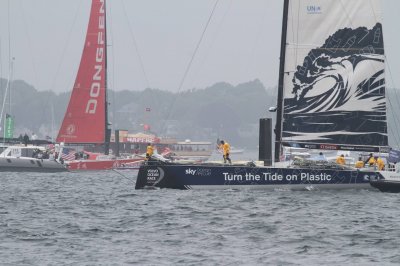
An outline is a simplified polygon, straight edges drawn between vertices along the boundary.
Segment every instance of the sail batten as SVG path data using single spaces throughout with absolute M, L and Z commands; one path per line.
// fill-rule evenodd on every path
M 56 141 L 68 143 L 104 143 L 106 136 L 106 108 L 105 104 L 106 100 L 106 35 L 105 12 L 105 0 L 93 0 L 91 8 L 86 38 L 81 60 L 68 106 L 61 126 Z
M 317 1 L 306 0 L 302 1 L 289 1 L 284 64 L 282 129 L 281 144 L 291 146 L 307 146 L 318 149 L 329 148 L 329 149 L 374 150 L 388 146 L 386 113 L 385 80 L 384 73 L 385 61 L 383 40 L 381 4 L 379 0 L 365 1 L 361 0 L 343 1 L 331 0 Z

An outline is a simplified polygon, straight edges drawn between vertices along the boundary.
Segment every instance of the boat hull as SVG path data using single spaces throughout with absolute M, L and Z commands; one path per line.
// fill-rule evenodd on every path
M 103 160 L 77 160 L 66 162 L 67 166 L 70 171 L 91 170 L 107 170 L 123 168 L 126 164 L 128 165 L 134 163 L 139 162 L 144 160 L 140 158 L 136 158 L 134 159 L 125 159 Z
M 371 186 L 376 188 L 380 190 L 382 192 L 396 193 L 400 193 L 400 180 L 375 180 L 370 182 Z
M 228 166 L 202 165 L 160 165 L 144 165 L 140 167 L 138 174 L 136 185 L 136 189 L 140 189 L 152 187 L 180 189 L 216 189 L 239 188 L 276 189 L 305 189 L 309 190 L 316 189 L 334 189 L 357 188 L 371 188 L 370 184 L 370 180 L 377 180 L 384 179 L 384 175 L 379 172 L 371 171 L 327 169 L 276 168 L 270 167 Z
M 65 166 L 53 160 L 40 159 L 32 158 L 14 158 L 0 157 L 0 172 L 50 172 L 48 173 L 57 172 L 64 172 L 69 170 Z

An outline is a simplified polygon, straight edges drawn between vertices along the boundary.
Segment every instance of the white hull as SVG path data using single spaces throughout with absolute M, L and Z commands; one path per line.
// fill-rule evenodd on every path
M 65 166 L 53 160 L 48 160 L 44 159 L 44 160 L 33 158 L 15 158 L 5 157 L 7 158 L 2 157 L 0 160 L 0 172 L 62 172 L 67 170 Z

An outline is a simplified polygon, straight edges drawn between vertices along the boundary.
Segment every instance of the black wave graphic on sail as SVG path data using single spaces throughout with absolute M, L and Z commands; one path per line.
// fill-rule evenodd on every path
M 339 30 L 327 39 L 323 46 L 311 50 L 303 61 L 303 65 L 297 67 L 292 80 L 293 87 L 292 92 L 293 97 L 284 99 L 283 141 L 292 142 L 304 142 L 360 145 L 387 146 L 386 103 L 385 95 L 384 56 L 382 28 L 381 23 L 377 23 L 370 31 L 364 27 L 353 29 L 347 28 Z

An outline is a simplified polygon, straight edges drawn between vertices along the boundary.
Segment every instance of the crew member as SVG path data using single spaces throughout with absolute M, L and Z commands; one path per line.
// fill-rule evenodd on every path
M 368 162 L 367 162 L 370 167 L 372 167 L 376 165 L 376 158 L 377 156 L 374 157 L 374 155 L 373 157 L 371 152 L 369 159 L 368 157 Z
M 228 162 L 227 161 L 231 164 L 232 163 L 230 157 L 229 158 L 230 152 L 230 147 L 229 143 L 228 143 L 223 140 L 221 140 L 220 145 L 220 147 L 223 151 L 223 155 L 224 163 Z
M 25 132 L 25 136 L 24 134 L 23 139 L 25 145 L 26 147 L 29 142 L 29 137 Z
M 379 157 L 376 156 L 375 159 L 376 157 L 376 164 L 378 168 L 378 170 L 384 170 L 385 164 L 383 160 Z
M 336 163 L 341 165 L 345 165 L 345 159 L 343 154 L 341 155 L 338 157 L 337 156 Z
M 370 153 L 368 158 L 366 159 L 365 164 L 365 165 L 372 166 L 376 163 L 375 162 L 374 157 L 372 153 Z
M 359 157 L 357 162 L 355 164 L 355 168 L 363 168 L 364 166 L 364 160 L 363 162 L 362 157 Z
M 146 151 L 146 159 L 149 160 L 153 154 L 154 148 L 151 144 L 152 143 L 148 143 L 148 145 Z
M 317 155 L 316 160 L 321 161 L 326 161 L 327 160 L 325 156 L 321 151 L 318 156 Z

